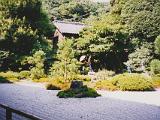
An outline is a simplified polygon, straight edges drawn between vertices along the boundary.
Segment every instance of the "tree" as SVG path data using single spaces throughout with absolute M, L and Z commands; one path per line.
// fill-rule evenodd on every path
M 154 48 L 153 50 L 153 45 L 148 43 L 143 43 L 141 47 L 136 49 L 133 53 L 129 54 L 128 59 L 129 59 L 125 64 L 130 67 L 131 67 L 132 71 L 135 72 L 143 72 L 147 69 L 148 69 L 149 64 L 153 58 Z
M 157 51 L 157 53 L 159 53 L 160 55 L 160 35 L 156 38 L 155 43 L 155 47 Z
M 45 76 L 44 64 L 46 57 L 46 55 L 44 51 L 41 50 L 37 51 L 33 54 L 34 55 L 29 57 L 25 57 L 25 59 L 20 63 L 24 65 L 27 64 L 29 64 L 30 68 L 31 76 L 29 76 L 33 79 L 37 79 L 41 78 Z
M 55 17 L 59 20 L 77 21 L 81 21 L 92 16 L 97 16 L 98 14 L 102 14 L 107 12 L 109 8 L 108 5 L 94 3 L 89 0 L 46 0 L 43 2 L 46 10 L 49 13 L 50 17 Z
M 160 60 L 155 59 L 151 61 L 150 65 L 151 69 L 151 72 L 154 74 L 160 74 Z
M 138 38 L 142 40 L 142 42 L 145 41 L 149 42 L 153 42 L 157 36 L 158 36 L 160 32 L 160 27 L 159 29 L 160 23 L 160 1 L 158 0 L 129 0 L 131 1 L 126 1 L 123 7 L 122 6 L 121 15 L 123 18 L 125 23 L 127 24 L 130 35 Z
M 60 41 L 58 44 L 59 50 L 58 48 L 57 57 L 58 61 L 54 63 L 51 69 L 51 74 L 55 76 L 57 75 L 58 76 L 64 77 L 65 80 L 68 80 L 68 77 L 71 76 L 72 76 L 78 73 L 79 72 L 78 68 L 79 70 L 79 63 L 75 58 L 75 51 L 73 49 L 73 40 L 66 39 L 68 40 Z
M 1 26 L 0 33 L 0 50 L 8 52 L 10 57 L 12 54 L 12 60 L 9 60 L 8 65 L 6 66 L 8 66 L 12 65 L 13 67 L 9 69 L 16 70 L 18 70 L 19 67 L 23 67 L 19 65 L 21 61 L 24 56 L 30 56 L 35 53 L 35 51 L 42 49 L 46 52 L 46 47 L 48 51 L 50 47 L 50 46 L 47 40 L 50 38 L 53 33 L 54 29 L 54 28 L 49 21 L 47 14 L 42 10 L 42 5 L 40 0 L 1 0 L 0 3 L 0 28 Z
M 119 15 L 103 15 L 105 16 L 101 16 L 99 19 L 92 22 L 91 23 L 90 27 L 86 28 L 81 34 L 80 38 L 76 40 L 75 47 L 76 45 L 77 54 L 79 54 L 79 56 L 84 55 L 92 56 L 92 58 L 95 64 L 92 65 L 94 65 L 94 69 L 96 70 L 104 68 L 112 69 L 113 70 L 118 71 L 123 68 L 123 63 L 126 59 L 128 53 L 127 52 L 128 48 L 127 34 L 125 31 L 125 26 L 122 24 L 120 22 L 121 19 Z M 126 48 L 126 52 L 125 50 Z
M 12 18 L 10 19 L 13 19 L 18 18 L 16 19 L 21 19 L 25 18 L 26 22 L 27 25 L 28 23 L 33 30 L 38 30 L 39 35 L 43 35 L 47 37 L 51 36 L 54 30 L 54 29 L 48 18 L 47 14 L 42 10 L 42 4 L 40 0 L 1 0 L 0 3 L 0 15 L 4 16 L 2 17 L 6 19 Z

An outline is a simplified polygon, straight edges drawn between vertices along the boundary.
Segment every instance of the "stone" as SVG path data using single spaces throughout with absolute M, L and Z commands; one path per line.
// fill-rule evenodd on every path
M 81 88 L 83 86 L 83 82 L 78 80 L 75 80 L 71 82 L 71 84 L 70 88 L 73 89 Z

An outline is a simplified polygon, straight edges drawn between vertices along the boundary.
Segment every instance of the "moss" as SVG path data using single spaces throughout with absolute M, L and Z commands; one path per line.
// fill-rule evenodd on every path
M 96 91 L 97 90 L 95 90 L 91 88 L 86 87 L 88 86 L 84 86 L 80 88 L 72 89 L 70 87 L 70 89 L 62 91 L 61 91 L 56 95 L 60 98 L 77 98 L 90 97 L 94 98 L 100 96 Z

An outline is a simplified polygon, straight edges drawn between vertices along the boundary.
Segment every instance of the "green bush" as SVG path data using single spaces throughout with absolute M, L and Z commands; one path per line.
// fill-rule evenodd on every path
M 112 77 L 116 74 L 114 73 L 116 72 L 110 71 L 103 69 L 104 70 L 99 70 L 96 74 L 96 79 L 99 80 L 106 80 L 110 77 Z
M 31 80 L 34 82 L 43 83 L 48 83 L 52 81 L 52 79 L 50 78 L 41 78 L 39 79 L 35 79 Z
M 112 82 L 108 80 L 104 80 L 102 81 L 98 81 L 95 86 L 96 89 L 101 90 L 105 90 L 114 91 L 118 89 L 117 86 L 116 86 L 111 83 Z
M 160 74 L 160 60 L 154 59 L 156 60 L 152 60 L 150 65 L 151 71 L 153 74 Z
M 152 76 L 153 84 L 154 88 L 160 88 L 160 77 L 158 76 L 154 76 L 153 78 Z
M 61 90 L 61 88 L 57 86 L 53 85 L 55 84 L 50 83 L 46 85 L 46 89 L 49 90 Z
M 7 72 L 0 72 L 0 76 L 5 79 L 11 82 L 15 82 L 19 80 L 18 77 L 19 79 L 19 74 L 15 72 L 9 71 Z
M 0 83 L 10 83 L 10 81 L 9 81 L 3 77 L 0 76 Z
M 71 97 L 76 98 L 91 97 L 93 97 L 94 98 L 100 96 L 96 91 L 97 90 L 95 90 L 91 88 L 86 87 L 88 86 L 83 86 L 83 87 L 75 89 L 71 89 L 71 88 L 67 90 L 63 91 L 61 91 L 56 95 L 60 98 L 73 98 Z
M 19 74 L 20 79 L 29 78 L 31 74 L 30 71 L 21 71 Z
M 49 90 L 55 90 L 55 88 L 57 88 L 61 90 L 65 90 L 69 88 L 70 84 L 70 82 L 64 82 L 64 78 L 62 77 L 56 77 L 52 79 L 50 79 L 50 82 L 46 85 L 46 89 Z
M 148 91 L 153 90 L 153 85 L 151 79 L 147 78 L 147 77 L 140 74 L 119 74 L 121 75 L 116 75 L 116 76 L 110 79 L 110 81 L 111 81 L 113 85 L 117 86 L 118 88 L 119 89 L 123 91 Z
M 68 78 L 70 81 L 75 80 L 87 81 L 91 81 L 91 78 L 87 75 L 73 75 L 75 76 L 71 76 Z
M 7 72 L 1 72 L 0 75 L 1 76 L 5 78 L 18 78 L 19 76 L 19 74 L 15 72 L 9 71 Z
M 38 79 L 34 79 L 31 81 L 35 82 L 44 83 L 47 82 L 45 83 L 50 82 L 51 82 L 51 78 L 42 78 Z

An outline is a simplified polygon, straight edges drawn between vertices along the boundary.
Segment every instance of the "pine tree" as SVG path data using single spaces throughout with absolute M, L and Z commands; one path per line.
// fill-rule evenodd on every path
M 56 76 L 60 76 L 64 77 L 64 80 L 68 80 L 68 77 L 76 74 L 80 71 L 78 70 L 79 66 L 79 62 L 75 59 L 75 52 L 73 48 L 73 40 L 71 40 L 67 39 L 69 40 L 60 41 L 58 44 L 59 49 L 58 49 L 57 53 L 57 57 L 58 61 L 54 63 L 51 69 L 51 74 L 55 76 L 58 75 Z

